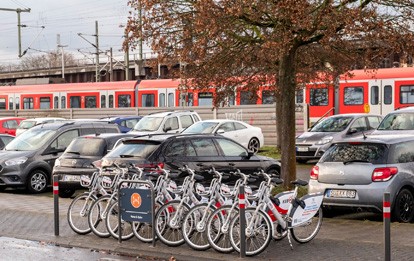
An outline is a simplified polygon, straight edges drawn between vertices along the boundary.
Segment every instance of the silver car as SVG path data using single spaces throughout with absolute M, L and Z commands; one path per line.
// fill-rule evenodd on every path
M 363 133 L 368 134 L 374 130 L 380 123 L 383 117 L 379 115 L 371 115 L 359 113 L 357 114 L 343 114 L 331 116 L 314 125 L 310 130 L 296 137 L 296 158 L 297 162 L 303 163 L 309 160 L 315 159 L 319 159 L 326 150 L 330 147 L 332 143 L 340 141 L 347 138 L 352 138 L 360 135 Z
M 319 161 L 313 168 L 310 175 L 309 192 L 323 192 L 325 196 L 323 203 L 325 208 L 349 207 L 382 212 L 384 192 L 390 192 L 392 212 L 394 219 L 400 222 L 409 222 L 413 220 L 414 210 L 414 137 L 410 135 L 372 135 L 367 137 L 351 139 L 346 142 L 335 143 L 327 150 Z

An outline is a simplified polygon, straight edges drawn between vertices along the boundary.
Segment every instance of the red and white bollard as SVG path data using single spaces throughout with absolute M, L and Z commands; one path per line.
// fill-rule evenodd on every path
M 58 181 L 58 177 L 59 176 L 55 175 L 53 177 L 53 189 L 54 207 L 54 220 L 55 236 L 59 236 L 59 190 Z
M 390 195 L 389 191 L 384 193 L 383 204 L 383 212 L 384 232 L 384 260 L 386 261 L 390 261 L 391 259 L 391 247 L 390 238 L 391 210 Z
M 246 242 L 245 229 L 246 229 L 245 210 L 245 198 L 244 185 L 240 185 L 239 188 L 239 205 L 240 233 L 240 256 L 241 258 L 245 257 L 246 251 L 246 245 L 245 247 Z

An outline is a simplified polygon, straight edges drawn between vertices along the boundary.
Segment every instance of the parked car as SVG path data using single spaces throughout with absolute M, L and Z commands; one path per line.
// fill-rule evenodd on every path
M 191 111 L 175 111 L 171 112 L 161 112 L 152 114 L 145 116 L 136 124 L 131 132 L 137 135 L 144 135 L 150 133 L 178 133 L 180 132 L 194 123 L 200 121 L 200 118 L 197 112 Z
M 102 118 L 99 120 L 103 121 L 107 121 L 113 123 L 118 124 L 122 133 L 126 133 L 132 130 L 139 120 L 141 120 L 143 116 L 138 116 L 132 115 L 134 116 L 114 116 Z
M 215 120 L 206 120 L 195 123 L 187 128 L 182 132 L 183 134 L 200 133 L 220 134 L 236 141 L 242 145 L 255 153 L 257 153 L 264 144 L 264 137 L 261 128 L 252 126 L 246 123 L 241 121 L 231 120 L 222 120 L 219 119 Z
M 414 107 L 406 107 L 394 111 L 387 114 L 381 122 L 375 131 L 372 132 L 372 135 L 395 134 L 414 134 Z
M 120 131 L 117 125 L 113 124 L 98 122 L 85 122 L 63 121 L 61 122 L 35 126 L 17 137 L 6 146 L 0 153 L 0 190 L 10 187 L 26 187 L 30 192 L 35 193 L 44 192 L 51 183 L 51 174 L 56 159 L 62 154 L 73 139 L 81 135 L 101 133 L 119 133 Z
M 331 116 L 319 122 L 308 131 L 296 137 L 296 161 L 302 163 L 312 159 L 319 159 L 324 152 L 330 147 L 332 143 L 348 138 L 351 138 L 363 134 L 361 133 L 368 134 L 374 131 L 378 127 L 383 117 L 379 115 L 359 114 L 342 114 Z
M 0 118 L 0 133 L 12 135 L 12 136 L 16 136 L 16 130 L 21 121 L 25 120 L 25 118 L 17 117 L 2 117 L 4 118 Z
M 59 121 L 63 121 L 66 120 L 66 119 L 58 117 L 45 117 L 43 118 L 38 118 L 26 119 L 20 122 L 16 130 L 16 136 L 20 135 L 20 134 L 29 129 L 35 126 L 40 124 L 51 123 Z
M 145 168 L 155 168 L 159 166 L 175 171 L 179 171 L 179 169 L 185 165 L 201 173 L 206 176 L 206 181 L 210 180 L 211 176 L 204 170 L 210 169 L 212 165 L 218 170 L 228 171 L 236 168 L 246 173 L 252 173 L 256 171 L 260 168 L 269 173 L 279 175 L 281 168 L 280 161 L 267 157 L 254 154 L 238 143 L 230 139 L 220 135 L 198 134 L 183 134 L 179 135 L 149 135 L 136 138 L 130 138 L 122 140 L 121 144 L 114 149 L 102 158 L 102 166 L 107 166 L 115 162 L 122 164 L 131 162 L 136 164 Z
M 391 196 L 392 215 L 398 222 L 408 222 L 413 221 L 414 213 L 414 137 L 410 135 L 374 135 L 337 143 L 328 149 L 310 173 L 309 192 L 324 192 L 324 207 L 348 207 L 371 210 L 382 212 L 384 192 L 389 192 Z
M 1 150 L 9 143 L 16 137 L 14 136 L 13 136 L 6 134 L 0 134 L 0 150 Z
M 81 136 L 74 139 L 69 145 L 62 155 L 57 159 L 53 168 L 53 175 L 58 175 L 59 187 L 59 196 L 64 198 L 71 197 L 77 189 L 81 189 L 80 180 L 81 175 L 86 175 L 91 176 L 97 169 L 93 166 L 92 162 L 99 160 L 110 151 L 112 150 L 114 146 L 120 139 L 134 136 L 133 134 L 117 133 L 105 133 L 103 134 L 93 134 Z

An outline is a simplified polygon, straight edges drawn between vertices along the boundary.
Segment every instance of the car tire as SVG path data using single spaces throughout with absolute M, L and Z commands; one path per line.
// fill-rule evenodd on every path
M 414 216 L 414 197 L 412 192 L 408 189 L 404 188 L 397 195 L 394 203 L 393 216 L 395 220 L 401 223 L 407 223 L 412 221 Z
M 59 197 L 64 198 L 70 198 L 75 193 L 75 189 L 72 189 L 69 188 L 65 189 L 59 189 L 59 193 L 58 191 Z
M 33 170 L 29 175 L 27 181 L 27 188 L 29 192 L 34 193 L 41 193 L 46 191 L 48 183 L 48 178 L 47 174 L 43 171 L 39 169 L 35 170 Z
M 258 139 L 256 138 L 251 138 L 248 144 L 248 149 L 252 151 L 256 154 L 259 151 L 260 147 L 260 143 Z

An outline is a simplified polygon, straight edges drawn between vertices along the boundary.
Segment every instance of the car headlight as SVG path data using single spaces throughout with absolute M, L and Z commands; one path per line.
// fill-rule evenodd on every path
M 326 144 L 332 141 L 333 139 L 333 137 L 331 136 L 327 136 L 323 138 L 316 143 L 317 145 L 321 145 Z
M 26 157 L 20 157 L 18 158 L 17 158 L 5 161 L 5 165 L 7 166 L 11 166 L 18 165 L 22 164 L 26 162 L 28 158 Z

